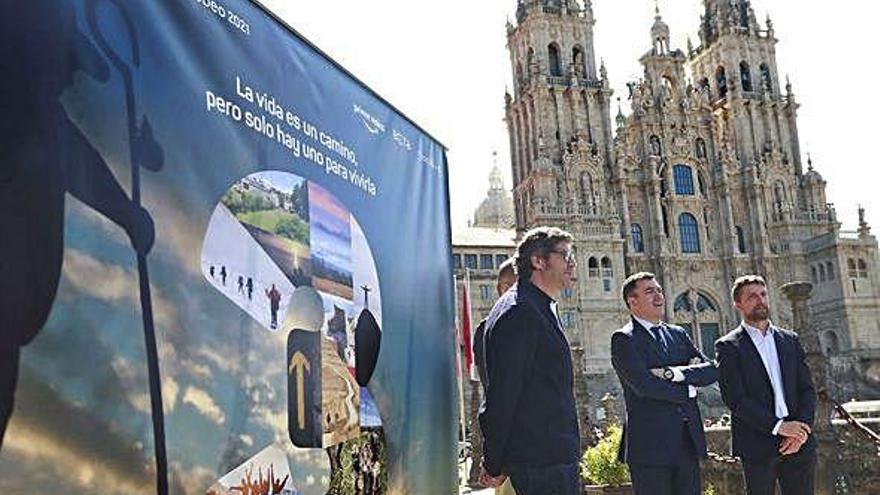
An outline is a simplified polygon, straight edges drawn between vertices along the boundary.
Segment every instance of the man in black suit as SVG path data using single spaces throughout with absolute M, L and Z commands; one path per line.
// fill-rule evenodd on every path
M 478 373 L 480 384 L 484 387 L 487 375 L 484 354 L 485 331 L 487 319 L 483 319 L 479 324 L 474 334 L 473 341 L 473 348 L 474 360 Z M 499 297 L 503 295 L 509 288 L 516 284 L 517 279 L 515 269 L 515 259 L 511 257 L 504 261 L 499 267 L 496 285 L 496 292 Z M 495 488 L 496 495 L 511 495 L 515 493 L 508 478 L 499 486 Z M 472 393 L 476 393 L 477 388 L 472 386 Z M 485 396 L 485 387 L 482 394 Z M 477 432 L 481 439 L 481 433 Z
M 482 485 L 498 486 L 509 476 L 518 495 L 579 495 L 580 491 L 578 468 L 580 443 L 573 387 L 573 369 L 570 348 L 557 314 L 555 300 L 574 278 L 576 266 L 571 235 L 557 228 L 541 227 L 527 232 L 518 246 L 515 257 L 518 280 L 495 304 L 487 320 L 485 341 L 486 395 L 479 417 L 484 443 Z
M 629 465 L 635 495 L 698 495 L 702 493 L 699 459 L 706 457 L 706 444 L 700 412 L 696 402 L 696 387 L 707 386 L 717 381 L 718 372 L 714 364 L 697 349 L 684 329 L 661 321 L 665 308 L 663 291 L 652 273 L 642 272 L 629 276 L 622 287 L 623 298 L 632 316 L 631 322 L 613 333 L 611 341 L 612 363 L 622 385 L 626 407 L 626 418 L 619 453 L 619 459 Z
M 732 290 L 732 299 L 743 320 L 740 326 L 716 342 L 722 397 L 732 413 L 732 453 L 742 459 L 748 495 L 772 495 L 778 480 L 783 495 L 806 495 L 815 493 L 816 442 L 811 433 L 816 405 L 816 395 L 803 349 L 796 333 L 774 326 L 769 319 L 769 306 L 766 282 L 761 276 L 749 275 L 735 280 Z
M 486 369 L 483 348 L 484 350 L 485 328 L 488 317 L 480 322 L 474 334 L 473 343 L 474 362 L 478 372 L 479 379 L 481 384 L 485 384 L 486 378 Z M 516 284 L 517 278 L 515 270 L 515 259 L 511 257 L 504 261 L 499 267 L 496 284 L 496 293 L 499 298 L 511 287 Z

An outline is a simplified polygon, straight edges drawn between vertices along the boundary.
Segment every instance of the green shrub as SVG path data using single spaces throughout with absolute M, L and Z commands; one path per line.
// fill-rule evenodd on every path
M 617 458 L 618 448 L 622 435 L 621 426 L 614 425 L 609 428 L 607 433 L 603 439 L 599 441 L 597 445 L 588 449 L 584 454 L 580 464 L 581 476 L 590 483 L 609 486 L 619 486 L 631 482 L 627 466 L 623 463 L 619 462 Z

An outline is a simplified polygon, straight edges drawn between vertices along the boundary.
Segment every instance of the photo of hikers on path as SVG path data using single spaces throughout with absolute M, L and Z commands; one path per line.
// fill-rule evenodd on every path
M 283 320 L 291 294 L 296 287 L 312 285 L 310 241 L 308 184 L 303 178 L 286 172 L 267 171 L 250 175 L 233 184 L 221 199 L 211 218 L 202 253 L 202 270 L 206 278 L 213 286 L 247 312 L 270 331 L 276 331 Z

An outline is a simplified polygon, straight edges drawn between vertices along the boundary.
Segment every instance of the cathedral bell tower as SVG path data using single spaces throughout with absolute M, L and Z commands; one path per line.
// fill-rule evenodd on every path
M 575 353 L 588 356 L 575 359 L 580 370 L 605 372 L 608 367 L 608 341 L 610 330 L 620 326 L 621 303 L 618 290 L 625 276 L 620 204 L 614 193 L 616 180 L 613 167 L 610 99 L 612 94 L 604 64 L 597 65 L 593 42 L 594 15 L 591 0 L 518 0 L 515 24 L 508 23 L 507 36 L 513 79 L 513 91 L 504 98 L 511 153 L 516 230 L 520 234 L 533 227 L 544 225 L 560 227 L 572 233 L 575 239 L 578 278 L 572 290 L 563 293 L 560 303 L 560 316 Z
M 798 238 L 808 235 L 820 235 L 837 228 L 833 210 L 828 204 L 816 205 L 812 178 L 804 175 L 796 118 L 798 107 L 791 85 L 786 80 L 785 91 L 781 89 L 775 51 L 777 41 L 772 22 L 768 17 L 763 26 L 758 23 L 750 0 L 705 0 L 700 29 L 700 46 L 689 51 L 689 60 L 697 88 L 710 103 L 718 150 L 714 158 L 730 180 L 733 203 L 744 207 L 734 209 L 734 225 L 741 244 L 749 246 L 753 270 L 766 274 L 780 254 L 798 250 Z M 786 271 L 797 270 L 793 264 Z
M 515 25 L 508 23 L 507 37 L 514 82 L 513 94 L 506 94 L 506 117 L 510 141 L 514 186 L 514 199 L 517 228 L 520 232 L 537 225 L 556 225 L 573 231 L 584 230 L 617 232 L 619 228 L 607 220 L 616 214 L 608 189 L 611 136 L 609 101 L 611 94 L 604 65 L 597 70 L 593 45 L 593 10 L 589 0 L 584 3 L 574 0 L 519 0 Z

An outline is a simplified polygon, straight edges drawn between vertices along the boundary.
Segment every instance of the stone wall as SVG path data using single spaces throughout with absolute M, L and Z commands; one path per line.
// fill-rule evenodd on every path
M 880 457 L 877 445 L 873 444 L 865 435 L 846 424 L 835 421 L 830 430 L 820 440 L 816 495 L 832 495 L 854 494 L 863 495 L 880 493 Z M 730 430 L 726 427 L 713 427 L 706 430 L 707 445 L 710 452 L 721 456 L 710 455 L 710 459 L 705 460 L 702 467 L 704 486 L 713 486 L 716 495 L 738 495 L 744 493 L 741 462 L 731 462 L 728 456 L 730 449 Z

